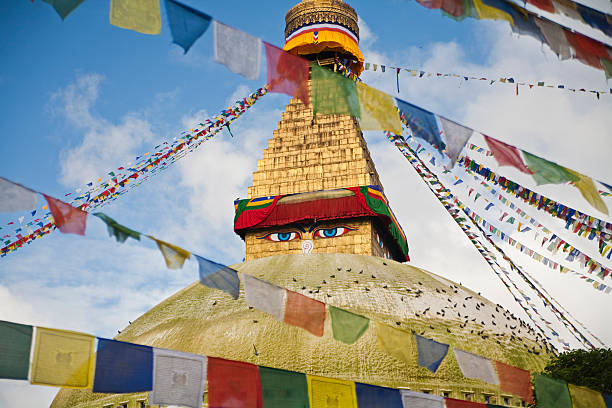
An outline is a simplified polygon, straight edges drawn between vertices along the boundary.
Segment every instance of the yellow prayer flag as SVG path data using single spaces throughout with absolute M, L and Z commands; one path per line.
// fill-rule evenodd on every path
M 94 359 L 94 345 L 95 337 L 87 334 L 55 329 L 36 327 L 36 338 L 32 363 L 31 384 L 58 386 L 73 388 L 86 388 L 92 386 Z
M 159 34 L 161 29 L 161 20 L 159 0 L 111 0 L 110 7 L 110 23 L 116 26 L 146 34 Z
M 585 387 L 577 386 L 572 384 L 568 384 L 569 392 L 571 397 L 573 408 L 605 408 L 606 404 L 601 393 L 590 389 Z
M 481 19 L 502 20 L 508 21 L 514 27 L 514 21 L 511 15 L 500 9 L 493 7 L 484 4 L 482 0 L 474 0 L 474 5 L 477 11 L 478 15 Z
M 376 328 L 378 344 L 380 348 L 410 366 L 416 366 L 417 362 L 416 357 L 417 353 L 412 334 L 389 326 L 382 323 L 376 322 Z
M 309 398 L 311 408 L 326 408 L 330 407 L 339 408 L 357 408 L 357 401 L 354 382 L 315 376 L 307 375 Z
M 584 198 L 595 208 L 603 213 L 607 215 L 609 214 L 608 209 L 606 205 L 602 199 L 593 181 L 590 177 L 583 175 L 579 173 L 566 168 L 563 168 L 580 179 L 574 182 L 575 187 L 579 190 Z
M 152 236 L 147 236 L 151 239 L 155 241 L 163 256 L 165 260 L 168 269 L 180 269 L 183 267 L 185 260 L 190 258 L 191 253 L 186 250 L 172 244 L 159 240 Z
M 357 90 L 360 106 L 361 116 L 359 120 L 360 126 L 362 130 L 386 130 L 398 135 L 402 135 L 402 124 L 400 120 L 399 114 L 394 104 L 393 98 L 389 95 L 374 88 L 368 86 L 358 81 L 357 86 Z

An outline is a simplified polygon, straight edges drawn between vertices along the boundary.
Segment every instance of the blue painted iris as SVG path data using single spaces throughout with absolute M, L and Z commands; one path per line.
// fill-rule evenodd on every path
M 350 231 L 354 230 L 353 228 L 343 227 L 335 227 L 333 228 L 329 228 L 325 229 L 325 228 L 318 229 L 314 232 L 313 237 L 316 238 L 329 238 L 338 237 L 343 235 Z
M 286 242 L 301 238 L 301 236 L 299 232 L 282 232 L 278 233 L 270 233 L 264 236 L 258 238 L 261 239 L 266 239 L 271 241 L 280 242 Z

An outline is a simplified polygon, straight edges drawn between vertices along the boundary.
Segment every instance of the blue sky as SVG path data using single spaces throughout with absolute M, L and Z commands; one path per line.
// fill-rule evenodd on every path
M 152 37 L 109 25 L 107 1 L 87 1 L 64 21 L 46 3 L 24 1 L 0 2 L 0 97 L 2 148 L 0 152 L 0 175 L 59 198 L 140 155 L 245 96 L 265 83 L 265 69 L 257 81 L 248 81 L 213 61 L 212 32 L 207 32 L 185 56 L 181 48 L 172 44 L 162 5 L 162 34 Z M 0 319 L 89 332 L 101 336 L 111 336 L 148 309 L 197 278 L 196 266 L 189 262 L 182 271 L 168 271 L 152 243 L 130 241 L 122 245 L 109 238 L 101 221 L 90 218 L 86 238 L 56 232 L 0 260 Z M 235 139 L 223 132 L 172 167 L 102 209 L 121 223 L 229 265 L 242 259 L 245 246 L 232 232 L 233 198 L 245 197 L 253 172 L 289 98 L 270 93 L 232 126 Z M 395 66 L 489 77 L 511 76 L 527 82 L 543 81 L 579 88 L 608 89 L 603 73 L 573 61 L 559 61 L 549 50 L 530 38 L 516 37 L 504 22 L 466 20 L 458 23 L 411 1 L 387 0 L 350 2 L 360 16 L 361 47 L 367 61 Z M 512 86 L 447 79 L 415 79 L 402 74 L 400 97 L 602 181 L 611 183 L 610 138 L 612 98 L 609 94 L 597 101 L 593 96 L 552 89 L 523 89 L 517 97 Z M 413 264 L 459 282 L 516 311 L 511 298 L 401 155 L 376 132 L 365 134 L 386 192 L 408 236 Z M 606 313 L 612 297 L 594 291 L 578 279 L 551 271 L 511 251 L 517 262 L 532 272 L 567 309 L 610 345 L 612 337 Z M 240 2 L 239 8 L 223 2 L 185 1 L 221 21 L 282 46 L 285 14 L 295 1 Z M 50 401 L 56 389 L 0 380 L 0 406 L 39 406 Z M 610 221 L 589 207 L 571 187 L 547 187 L 537 191 Z M 366 71 L 364 82 L 397 96 L 394 75 Z M 532 187 L 534 182 L 504 167 L 501 172 Z M 597 256 L 591 241 L 578 242 L 590 255 Z M 535 212 L 548 226 L 563 229 L 557 222 Z M 22 214 L 2 214 L 0 227 Z

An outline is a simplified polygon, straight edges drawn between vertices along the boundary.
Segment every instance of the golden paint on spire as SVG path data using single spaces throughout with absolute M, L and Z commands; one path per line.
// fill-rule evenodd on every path
M 347 28 L 359 39 L 359 31 L 357 14 L 353 8 L 341 0 L 302 0 L 301 2 L 290 9 L 286 15 L 285 19 L 286 23 L 285 33 L 285 37 L 287 37 L 296 30 L 306 25 L 318 23 L 331 23 L 338 24 Z

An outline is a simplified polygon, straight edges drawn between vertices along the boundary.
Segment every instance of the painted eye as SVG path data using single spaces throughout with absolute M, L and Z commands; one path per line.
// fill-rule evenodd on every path
M 286 242 L 294 240 L 298 238 L 302 238 L 298 232 L 282 232 L 280 233 L 271 233 L 261 237 L 258 238 L 261 239 L 266 239 L 271 241 L 280 242 Z
M 335 228 L 323 229 L 319 229 L 315 231 L 314 236 L 316 238 L 328 238 L 337 237 L 341 236 L 350 231 L 354 230 L 353 228 L 343 227 L 333 227 Z

